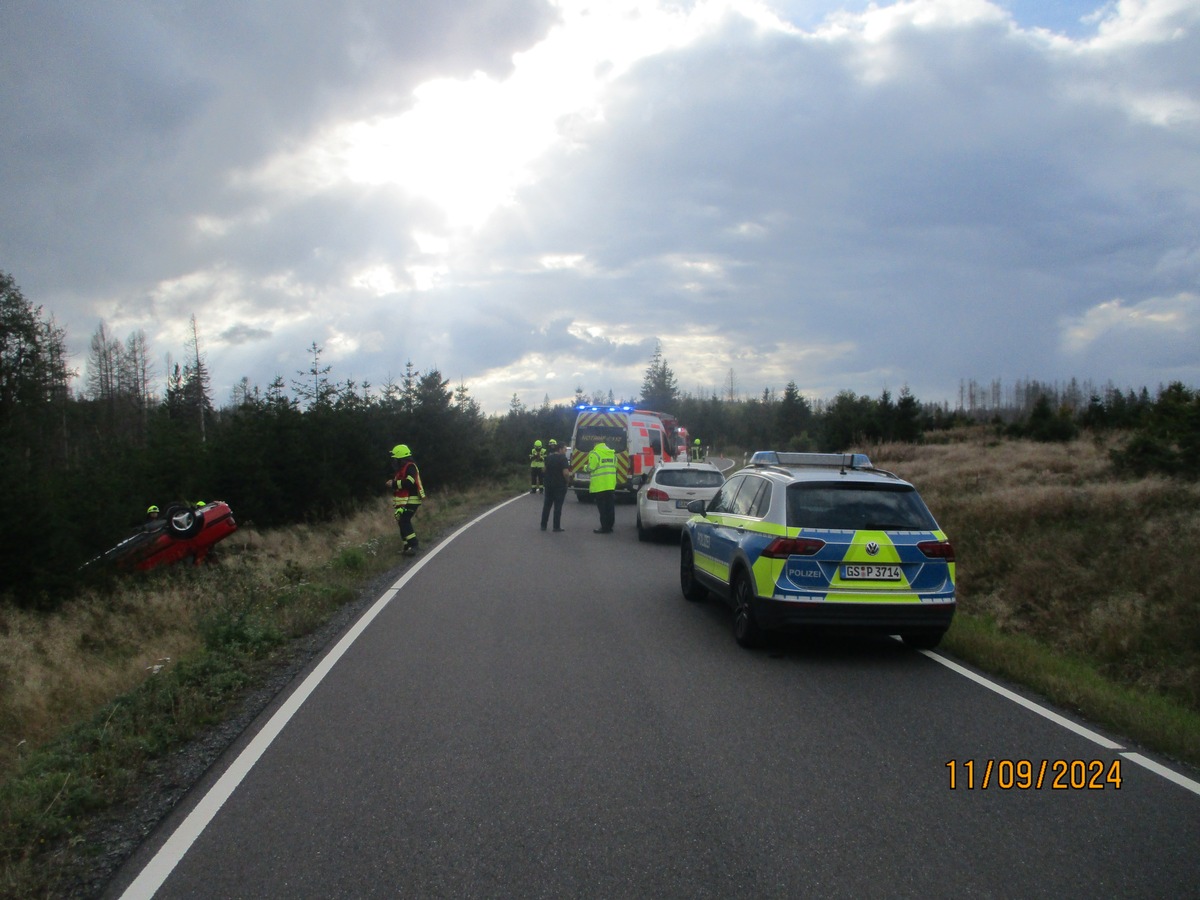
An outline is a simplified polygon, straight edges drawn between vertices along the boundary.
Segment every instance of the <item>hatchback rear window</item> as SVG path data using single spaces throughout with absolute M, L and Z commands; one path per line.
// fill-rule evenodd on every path
M 936 522 L 915 489 L 907 484 L 815 483 L 794 483 L 788 486 L 787 523 L 789 527 L 856 530 L 930 531 L 936 529 Z
M 675 487 L 702 488 L 719 488 L 723 483 L 723 478 L 721 474 L 715 471 L 701 469 L 684 468 L 680 469 L 666 469 L 659 472 L 656 477 L 657 483 L 664 486 Z

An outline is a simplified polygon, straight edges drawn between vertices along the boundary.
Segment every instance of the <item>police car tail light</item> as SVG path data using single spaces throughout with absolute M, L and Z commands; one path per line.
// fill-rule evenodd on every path
M 668 501 L 670 498 L 666 492 L 657 488 L 651 488 L 647 490 L 646 496 L 648 500 L 655 501 Z
M 819 539 L 807 538 L 776 538 L 763 550 L 761 555 L 770 558 L 785 559 L 791 556 L 808 556 L 816 554 L 825 546 L 825 542 Z
M 918 543 L 918 549 L 926 556 L 930 558 L 939 559 L 949 562 L 955 562 L 955 552 L 953 546 L 949 540 L 944 541 L 925 541 Z

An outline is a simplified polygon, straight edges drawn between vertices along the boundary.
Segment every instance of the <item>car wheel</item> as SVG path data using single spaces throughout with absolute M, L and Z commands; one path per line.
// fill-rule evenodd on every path
M 690 541 L 685 539 L 681 545 L 680 581 L 683 595 L 687 600 L 694 602 L 702 601 L 707 597 L 708 591 L 695 577 L 695 566 L 694 553 Z
M 755 591 L 748 575 L 743 570 L 735 576 L 733 587 L 734 609 L 734 637 L 739 645 L 746 648 L 753 648 L 761 645 L 763 637 L 762 630 L 755 619 L 752 603 Z
M 637 536 L 640 541 L 644 542 L 648 541 L 650 536 L 647 530 L 643 526 L 640 511 L 636 515 L 636 522 Z
M 577 490 L 575 492 L 577 499 L 581 503 L 585 503 L 590 501 L 590 492 Z
M 916 633 L 902 634 L 901 637 L 904 644 L 911 648 L 921 650 L 932 650 L 939 644 L 945 632 L 939 632 L 937 633 Z
M 203 515 L 183 506 L 169 507 L 166 513 L 166 528 L 171 535 L 177 538 L 190 538 L 199 533 L 203 527 Z

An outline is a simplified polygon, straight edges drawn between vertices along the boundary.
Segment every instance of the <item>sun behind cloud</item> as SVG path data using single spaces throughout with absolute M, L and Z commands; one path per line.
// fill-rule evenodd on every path
M 503 80 L 478 72 L 466 79 L 440 78 L 424 82 L 412 92 L 412 106 L 400 115 L 382 115 L 334 125 L 305 146 L 268 164 L 259 176 L 280 186 L 304 183 L 319 189 L 346 182 L 370 185 L 393 185 L 432 204 L 445 217 L 442 226 L 450 230 L 478 228 L 496 209 L 512 200 L 519 187 L 534 180 L 536 159 L 564 139 L 560 122 L 601 117 L 603 89 L 642 59 L 688 43 L 713 30 L 725 16 L 735 13 L 765 27 L 787 27 L 756 0 L 710 0 L 687 9 L 671 4 L 630 0 L 591 3 L 586 0 L 557 0 L 560 21 L 539 44 L 514 56 L 512 72 Z

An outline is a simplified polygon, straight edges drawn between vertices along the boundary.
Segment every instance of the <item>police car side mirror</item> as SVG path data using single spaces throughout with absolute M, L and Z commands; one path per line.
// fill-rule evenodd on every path
M 701 499 L 689 501 L 686 508 L 689 513 L 696 514 L 704 516 L 706 503 Z

